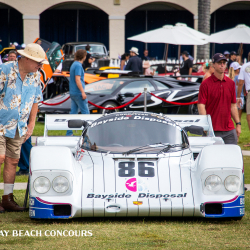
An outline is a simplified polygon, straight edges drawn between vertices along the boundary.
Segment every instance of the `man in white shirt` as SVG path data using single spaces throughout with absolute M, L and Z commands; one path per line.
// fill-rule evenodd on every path
M 241 67 L 240 73 L 238 79 L 239 81 L 237 95 L 237 105 L 240 109 L 242 105 L 242 101 L 240 97 L 241 95 L 242 88 L 245 82 L 245 87 L 247 95 L 246 108 L 247 116 L 247 120 L 249 128 L 250 131 L 250 62 L 246 63 Z M 249 143 L 243 146 L 247 147 L 250 147 L 250 143 Z

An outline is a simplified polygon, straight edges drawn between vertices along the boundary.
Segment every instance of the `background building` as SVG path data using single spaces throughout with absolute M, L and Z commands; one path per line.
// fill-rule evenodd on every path
M 207 33 L 212 33 L 236 26 L 242 23 L 250 26 L 250 18 L 248 17 L 250 8 L 250 1 L 220 0 L 163 0 L 159 1 L 149 0 L 87 0 L 79 1 L 45 0 L 41 1 L 35 0 L 0 0 L 0 36 L 3 41 L 3 46 L 7 46 L 9 42 L 28 43 L 32 42 L 36 37 L 40 37 L 49 41 L 56 41 L 61 44 L 74 41 L 90 41 L 101 42 L 105 44 L 110 52 L 110 56 L 114 58 L 128 50 L 133 46 L 138 47 L 141 55 L 145 47 L 148 47 L 150 56 L 154 57 L 163 58 L 164 44 L 146 44 L 138 42 L 129 41 L 125 38 L 169 24 L 173 25 L 178 22 L 186 23 L 189 26 Z M 199 57 L 206 57 L 213 52 L 222 52 L 225 50 L 238 50 L 239 45 L 236 44 L 228 45 L 215 44 L 199 49 Z M 177 57 L 177 46 L 171 44 L 169 52 L 169 57 Z M 187 50 L 194 55 L 194 46 L 182 46 L 182 50 Z M 250 45 L 244 45 L 244 56 L 245 58 L 250 50 Z

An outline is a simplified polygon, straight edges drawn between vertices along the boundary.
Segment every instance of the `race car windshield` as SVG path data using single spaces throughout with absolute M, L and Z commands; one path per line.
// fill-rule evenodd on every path
M 99 45 L 91 45 L 90 52 L 90 53 L 99 54 L 105 54 L 105 50 L 103 46 Z M 76 46 L 76 51 L 80 49 L 86 50 L 86 45 L 78 45 L 80 46 Z
M 117 79 L 114 80 L 110 79 L 106 79 L 104 80 L 103 80 L 89 84 L 85 86 L 85 92 L 93 94 L 110 94 L 113 92 L 125 82 L 125 81 Z
M 161 148 L 167 145 L 180 145 L 184 144 L 183 133 L 179 127 L 176 127 L 174 123 L 162 120 L 156 118 L 148 117 L 148 120 L 141 120 L 142 117 L 138 116 L 127 117 L 130 119 L 125 120 L 127 116 L 122 116 L 111 119 L 107 118 L 93 123 L 84 133 L 82 141 L 82 147 L 86 149 L 97 151 L 104 151 L 114 153 L 122 153 L 143 146 L 148 145 L 148 147 L 144 147 L 140 150 L 136 150 L 137 153 L 156 153 L 163 149 Z M 175 148 L 170 148 L 169 151 L 178 150 Z M 120 120 L 114 120 L 116 119 L 122 119 Z

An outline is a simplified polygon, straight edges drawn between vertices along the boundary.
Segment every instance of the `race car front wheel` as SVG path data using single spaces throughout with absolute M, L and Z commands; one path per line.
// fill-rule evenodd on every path
M 117 107 L 117 104 L 113 102 L 109 101 L 111 102 L 109 102 L 104 103 L 104 105 L 101 105 L 106 108 L 110 108 Z M 109 110 L 102 109 L 101 112 L 102 114 L 109 113 L 119 112 L 119 109 Z
M 188 108 L 188 114 L 199 115 L 198 109 L 198 105 L 196 104 L 191 104 L 193 105 L 189 105 Z M 198 100 L 198 96 L 196 97 L 192 100 L 190 101 L 193 102 Z

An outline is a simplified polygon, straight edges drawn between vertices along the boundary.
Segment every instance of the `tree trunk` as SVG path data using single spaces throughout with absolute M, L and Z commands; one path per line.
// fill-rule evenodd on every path
M 210 4 L 211 0 L 198 0 L 198 30 L 208 35 L 210 35 Z M 205 45 L 201 45 L 197 46 L 197 59 L 209 59 L 210 57 L 210 45 L 209 43 Z

